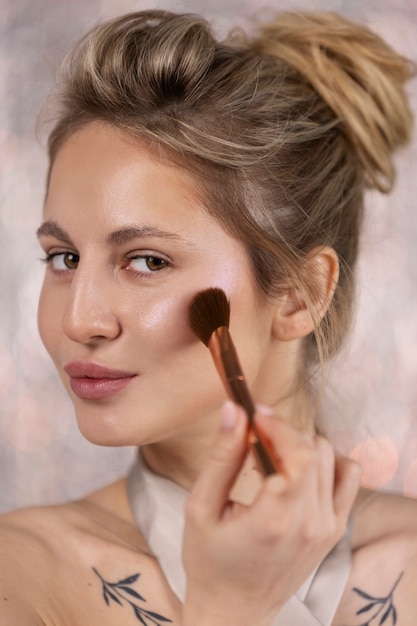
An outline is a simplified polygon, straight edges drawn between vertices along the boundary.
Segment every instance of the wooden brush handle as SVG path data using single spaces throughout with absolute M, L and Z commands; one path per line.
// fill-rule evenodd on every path
M 272 455 L 268 451 L 268 445 L 262 434 L 257 428 L 254 422 L 255 406 L 241 368 L 237 353 L 227 327 L 220 327 L 214 331 L 210 338 L 208 345 L 215 364 L 228 395 L 232 400 L 244 408 L 248 416 L 249 423 L 249 427 L 253 436 L 249 440 L 257 462 L 259 470 L 265 475 L 276 473 L 277 469 L 272 459 Z

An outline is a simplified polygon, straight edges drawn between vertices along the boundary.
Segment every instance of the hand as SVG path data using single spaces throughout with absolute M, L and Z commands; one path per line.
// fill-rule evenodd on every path
M 193 487 L 187 502 L 183 553 L 187 582 L 187 592 L 184 607 L 184 626 L 197 623 L 201 626 L 234 625 L 270 625 L 285 604 L 343 535 L 351 508 L 359 487 L 361 472 L 360 466 L 347 458 L 336 457 L 330 443 L 324 438 L 303 433 L 273 416 L 257 413 L 255 422 L 269 440 L 279 462 L 280 472 L 264 479 L 260 491 L 252 504 L 246 507 L 229 501 L 229 493 L 247 453 L 247 419 L 244 410 L 228 401 L 223 410 L 223 426 L 207 464 Z

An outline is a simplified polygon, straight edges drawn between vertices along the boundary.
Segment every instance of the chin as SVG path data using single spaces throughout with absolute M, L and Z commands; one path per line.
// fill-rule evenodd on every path
M 99 446 L 114 447 L 130 446 L 135 445 L 131 437 L 126 433 L 120 420 L 115 417 L 103 416 L 96 418 L 87 412 L 87 415 L 77 413 L 76 417 L 79 430 L 85 439 L 94 444 Z

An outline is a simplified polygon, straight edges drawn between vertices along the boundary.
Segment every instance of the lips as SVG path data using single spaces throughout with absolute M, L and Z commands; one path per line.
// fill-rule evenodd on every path
M 138 374 L 118 369 L 112 369 L 99 364 L 90 362 L 75 361 L 69 363 L 64 366 L 65 371 L 69 377 L 70 386 L 75 395 L 83 399 L 99 400 L 109 398 L 125 389 Z

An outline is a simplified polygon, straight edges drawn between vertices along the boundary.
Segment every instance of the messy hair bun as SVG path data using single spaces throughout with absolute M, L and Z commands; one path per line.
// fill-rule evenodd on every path
M 409 79 L 413 69 L 408 60 L 397 54 L 380 38 L 370 30 L 333 13 L 286 13 L 261 27 L 252 47 L 260 54 L 274 55 L 298 71 L 316 90 L 341 122 L 341 128 L 357 151 L 360 160 L 367 173 L 370 185 L 384 192 L 391 190 L 394 179 L 394 172 L 391 160 L 392 152 L 408 140 L 413 116 L 404 98 L 403 84 Z
M 353 279 L 362 220 L 364 189 L 371 185 L 385 192 L 393 185 L 392 151 L 410 138 L 411 116 L 403 84 L 411 74 L 411 64 L 371 31 L 334 13 L 281 13 L 250 36 L 233 33 L 223 41 L 217 41 L 205 20 L 192 15 L 180 15 L 164 11 L 141 11 L 98 25 L 80 42 L 69 59 L 61 81 L 59 115 L 49 138 L 50 165 L 63 142 L 77 129 L 96 119 L 119 127 L 150 148 L 156 144 L 170 158 L 191 170 L 196 176 L 206 208 L 246 245 L 260 290 L 268 296 L 296 288 L 314 311 L 316 285 L 307 270 L 306 258 L 315 247 L 331 245 L 340 259 L 340 277 L 331 305 L 322 319 L 318 314 L 315 332 L 306 340 L 306 353 L 310 361 L 336 352 L 350 323 L 353 298 Z

